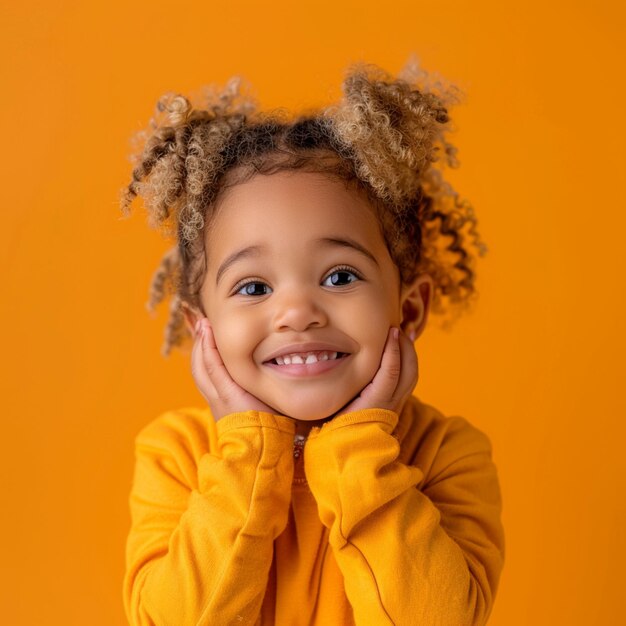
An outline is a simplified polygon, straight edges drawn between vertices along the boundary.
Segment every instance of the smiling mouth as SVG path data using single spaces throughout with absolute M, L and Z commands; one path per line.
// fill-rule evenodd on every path
M 288 356 L 282 357 L 278 357 L 264 363 L 265 366 L 278 373 L 291 377 L 308 377 L 323 374 L 342 366 L 351 355 L 350 353 L 334 352 L 324 351 L 328 357 L 326 359 L 324 353 L 317 355 L 317 359 L 313 360 L 310 353 L 307 356 L 308 362 L 302 357 L 305 355 L 291 355 L 291 360 Z M 282 360 L 282 364 L 278 362 Z
M 287 355 L 279 356 L 264 363 L 267 364 L 272 364 L 280 366 L 295 365 L 309 365 L 320 362 L 338 360 L 349 355 L 350 354 L 341 352 L 324 350 L 325 351 L 312 351 L 304 353 L 295 353 Z

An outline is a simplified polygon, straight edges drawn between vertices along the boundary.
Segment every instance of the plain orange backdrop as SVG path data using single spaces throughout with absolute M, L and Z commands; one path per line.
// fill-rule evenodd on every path
M 130 220 L 119 219 L 118 191 L 130 178 L 129 137 L 151 117 L 157 98 L 168 89 L 185 93 L 240 73 L 251 83 L 263 108 L 319 106 L 338 98 L 344 70 L 355 59 L 373 62 L 395 74 L 414 51 L 428 71 L 439 72 L 466 92 L 466 101 L 451 111 L 461 165 L 449 179 L 474 206 L 489 253 L 478 264 L 478 306 L 448 333 L 433 326 L 417 342 L 421 373 L 416 395 L 448 414 L 461 414 L 490 435 L 503 491 L 507 555 L 490 626 L 623 624 L 623 565 L 626 560 L 624 349 L 624 192 L 620 182 L 624 161 L 623 15 L 616 2 L 420 2 L 206 2 L 61 2 L 4 2 L 0 30 L 2 158 L 1 300 L 3 413 L 0 450 L 2 485 L 1 622 L 11 626 L 125 625 L 121 595 L 134 437 L 141 427 L 165 410 L 204 402 L 193 383 L 187 354 L 159 355 L 167 305 L 152 319 L 144 309 L 151 275 L 169 244 L 148 227 L 139 201 Z

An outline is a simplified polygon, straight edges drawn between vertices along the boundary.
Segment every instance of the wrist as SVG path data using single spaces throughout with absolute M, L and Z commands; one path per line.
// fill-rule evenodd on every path
M 390 432 L 394 429 L 398 422 L 399 418 L 399 413 L 388 408 L 371 407 L 373 408 L 362 408 L 343 413 L 329 420 L 320 427 L 312 427 L 307 438 L 311 440 L 336 430 L 361 423 L 369 423 L 378 422 L 382 424 L 384 429 Z

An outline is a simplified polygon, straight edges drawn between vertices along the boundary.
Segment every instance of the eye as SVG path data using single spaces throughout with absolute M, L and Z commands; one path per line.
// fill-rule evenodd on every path
M 326 286 L 343 286 L 362 279 L 360 276 L 353 268 L 347 267 L 338 267 L 333 270 L 331 274 L 328 275 L 323 284 Z M 331 285 L 326 285 L 326 281 L 330 280 Z
M 243 283 L 241 283 L 234 288 L 234 294 L 238 294 L 246 296 L 259 296 L 266 295 L 270 291 L 260 292 L 259 289 L 264 289 L 269 290 L 270 288 L 264 283 L 257 281 L 250 281 Z

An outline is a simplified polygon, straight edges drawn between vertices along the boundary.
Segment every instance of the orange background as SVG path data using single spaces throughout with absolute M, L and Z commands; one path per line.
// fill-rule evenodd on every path
M 626 560 L 624 381 L 624 193 L 617 180 L 623 179 L 624 90 L 622 86 L 623 24 L 616 2 L 391 2 L 285 2 L 264 3 L 64 2 L 6 2 L 1 16 L 3 224 L 0 235 L 3 414 L 0 456 L 2 487 L 1 621 L 12 626 L 125 624 L 121 592 L 135 433 L 163 410 L 203 402 L 193 383 L 187 356 L 177 351 L 167 360 L 159 355 L 167 306 L 153 320 L 144 309 L 149 281 L 168 243 L 148 228 L 139 202 L 130 220 L 120 220 L 117 191 L 130 180 L 129 136 L 147 123 L 158 97 L 166 90 L 190 91 L 241 73 L 251 82 L 263 108 L 318 106 L 339 97 L 344 68 L 353 60 L 370 60 L 395 74 L 414 51 L 425 67 L 457 83 L 469 97 L 452 112 L 461 167 L 448 176 L 478 212 L 480 234 L 491 250 L 478 266 L 480 299 L 475 313 L 460 320 L 450 334 L 431 326 L 417 343 L 421 374 L 416 394 L 448 414 L 462 414 L 491 437 L 503 492 L 508 555 L 490 625 L 615 624 L 623 620 L 623 564 Z

